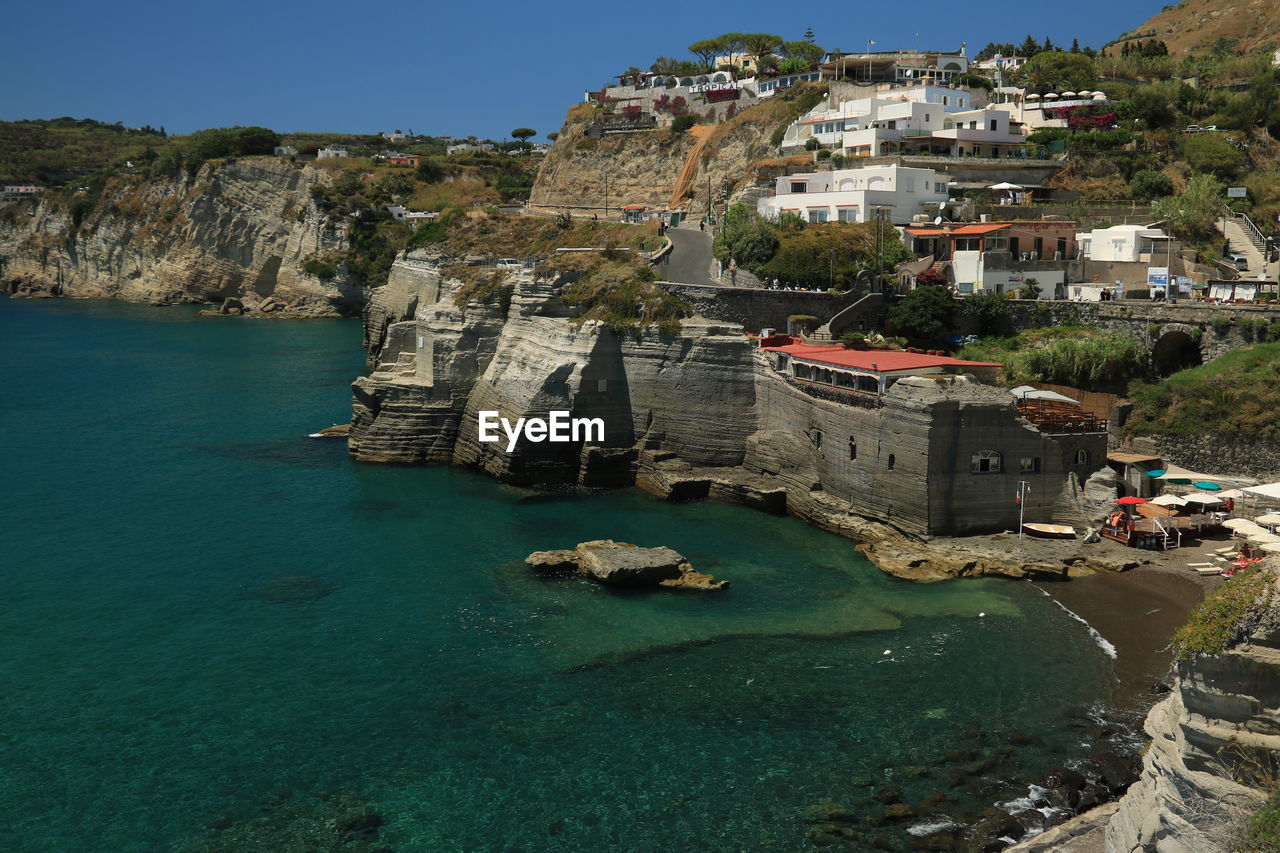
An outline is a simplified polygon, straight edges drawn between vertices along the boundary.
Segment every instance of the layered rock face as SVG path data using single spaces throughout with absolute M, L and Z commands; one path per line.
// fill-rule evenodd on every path
M 737 326 L 687 320 L 679 337 L 650 330 L 622 336 L 595 322 L 572 322 L 558 294 L 564 282 L 523 274 L 515 278 L 509 307 L 486 303 L 454 304 L 460 283 L 440 280 L 440 260 L 418 255 L 397 263 L 388 285 L 376 292 L 369 307 L 367 336 L 377 367 L 371 376 L 357 380 L 350 449 L 359 460 L 404 462 L 435 461 L 475 466 L 505 481 L 535 485 L 569 484 L 611 486 L 633 484 L 638 446 L 642 441 L 680 446 L 682 455 L 699 465 L 730 466 L 741 462 L 745 439 L 753 429 L 753 386 L 750 345 Z M 509 453 L 506 441 L 480 441 L 480 412 L 494 412 L 514 425 L 520 418 L 546 418 L 551 411 L 568 412 L 573 419 L 603 420 L 603 435 L 564 443 L 522 441 Z
M 2 273 L 11 292 L 79 297 L 114 298 L 155 303 L 220 302 L 232 298 L 243 311 L 310 316 L 338 316 L 358 313 L 364 295 L 361 287 L 342 273 L 326 281 L 304 272 L 305 261 L 346 250 L 345 226 L 318 212 L 310 200 L 309 188 L 328 179 L 324 172 L 273 158 L 249 158 L 204 166 L 194 179 L 148 180 L 139 177 L 113 184 L 77 226 L 65 206 L 44 199 L 29 209 L 21 207 L 0 226 L 0 254 L 7 259 Z
M 1144 728 L 1152 740 L 1145 755 L 1142 778 L 1132 786 L 1106 828 L 1107 853 L 1150 851 L 1161 853 L 1231 853 L 1246 819 L 1261 806 L 1267 795 L 1255 785 L 1273 773 L 1280 750 L 1280 606 L 1274 597 L 1268 620 L 1250 636 L 1248 643 L 1220 655 L 1202 657 L 1179 663 L 1173 691 L 1150 711 Z

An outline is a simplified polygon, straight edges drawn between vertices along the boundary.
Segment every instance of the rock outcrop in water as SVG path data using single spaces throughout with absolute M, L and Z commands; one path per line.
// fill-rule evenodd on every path
M 595 540 L 581 543 L 573 550 L 542 551 L 531 553 L 525 562 L 539 574 L 558 575 L 576 573 L 604 584 L 635 587 L 659 587 L 675 589 L 720 590 L 728 587 L 728 581 L 715 581 L 712 576 L 694 571 L 686 559 L 676 551 L 665 547 L 643 547 L 611 540 Z
M 1219 655 L 1206 655 L 1179 662 L 1171 693 L 1148 714 L 1144 730 L 1152 740 L 1143 758 L 1143 773 L 1106 827 L 1107 852 L 1158 851 L 1162 853 L 1229 853 L 1236 848 L 1245 820 L 1262 806 L 1267 793 L 1258 786 L 1272 783 L 1280 762 L 1280 592 L 1277 588 L 1268 610 L 1245 642 Z
M 204 165 L 195 176 L 148 180 L 138 176 L 109 188 L 97 205 L 77 221 L 69 207 L 50 199 L 9 208 L 0 226 L 0 256 L 6 260 L 0 274 L 11 294 L 111 298 L 153 303 L 218 303 L 226 312 L 272 316 L 335 316 L 357 314 L 363 301 L 363 288 L 340 271 L 335 278 L 323 280 L 304 271 L 307 260 L 344 251 L 347 246 L 346 225 L 316 210 L 309 189 L 330 179 L 323 171 L 274 158 L 256 157 Z

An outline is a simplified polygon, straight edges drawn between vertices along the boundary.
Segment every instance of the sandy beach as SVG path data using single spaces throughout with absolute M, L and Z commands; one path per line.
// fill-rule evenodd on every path
M 1121 573 L 1099 573 L 1062 582 L 1036 582 L 1039 587 L 1082 618 L 1116 648 L 1117 706 L 1143 714 L 1158 697 L 1152 688 L 1167 680 L 1172 654 L 1168 644 L 1172 633 L 1185 623 L 1190 612 L 1211 589 L 1225 580 L 1219 576 L 1202 576 L 1187 568 L 1188 563 L 1207 562 L 1210 551 L 1234 544 L 1225 531 L 1218 537 L 1187 541 L 1187 546 L 1166 552 L 1133 552 L 1153 561 Z

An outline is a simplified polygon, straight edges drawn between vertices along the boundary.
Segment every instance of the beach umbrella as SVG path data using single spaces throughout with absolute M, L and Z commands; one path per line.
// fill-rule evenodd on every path
M 1219 491 L 1223 487 L 1211 482 L 1198 482 L 1191 484 L 1195 487 L 1207 491 Z
M 1280 536 L 1270 533 L 1264 532 L 1262 533 L 1252 534 L 1247 537 L 1250 542 L 1257 544 L 1265 544 L 1280 543 Z
M 1257 534 L 1266 533 L 1266 529 L 1256 527 L 1238 527 L 1233 530 L 1233 535 L 1238 538 L 1247 539 L 1252 536 Z
M 1198 493 L 1192 493 L 1184 496 L 1187 501 L 1203 504 L 1208 504 L 1221 503 L 1221 499 L 1213 495 Z
M 1134 496 L 1126 496 L 1113 501 L 1117 504 L 1122 505 L 1139 505 L 1149 502 L 1142 498 Z
M 1275 554 L 1280 554 L 1280 543 L 1268 543 L 1260 546 L 1263 551 Z
M 1245 496 L 1244 492 L 1238 489 L 1233 489 L 1221 492 L 1220 492 L 1218 496 L 1224 499 L 1243 499 Z
M 1146 476 L 1154 478 L 1163 476 L 1166 472 L 1166 469 L 1154 469 L 1146 472 L 1145 473 Z
M 1280 525 L 1280 514 L 1276 514 L 1272 513 L 1259 516 L 1254 520 L 1257 524 L 1274 525 Z
M 1189 502 L 1180 496 L 1169 494 L 1163 494 L 1151 500 L 1151 503 L 1163 506 L 1184 506 Z
M 1256 523 L 1248 519 L 1242 518 L 1232 518 L 1223 522 L 1223 526 L 1232 529 L 1243 527 L 1259 527 Z

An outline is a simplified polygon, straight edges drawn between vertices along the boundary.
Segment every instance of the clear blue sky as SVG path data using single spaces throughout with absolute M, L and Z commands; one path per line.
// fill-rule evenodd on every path
M 281 131 L 332 131 L 369 133 L 399 128 L 420 133 L 505 137 L 513 127 L 528 126 L 542 134 L 558 129 L 567 107 L 631 64 L 646 68 L 659 54 L 688 58 L 687 44 L 728 31 L 765 31 L 796 40 L 811 25 L 821 46 L 855 52 L 875 38 L 878 49 L 917 47 L 953 49 L 966 40 L 971 56 L 989 41 L 1021 41 L 1027 32 L 1069 45 L 1074 37 L 1095 48 L 1158 12 L 1164 0 L 1115 3 L 1089 0 L 1047 4 L 1000 0 L 968 5 L 951 2 L 814 3 L 810 15 L 798 4 L 746 0 L 737 3 L 537 2 L 319 2 L 227 0 L 200 4 L 130 0 L 116 3 L 82 0 L 17 1 L 3 12 L 6 46 L 0 56 L 0 119 L 78 117 L 166 127 L 173 134 L 214 126 L 261 125 Z

